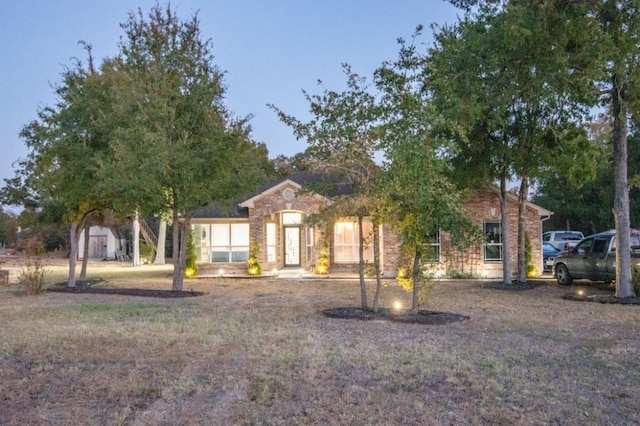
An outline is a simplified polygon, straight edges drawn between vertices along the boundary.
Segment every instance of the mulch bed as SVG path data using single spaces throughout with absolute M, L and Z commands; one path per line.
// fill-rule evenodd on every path
M 500 281 L 483 283 L 482 287 L 485 288 L 497 290 L 512 291 L 517 291 L 530 290 L 540 286 L 544 284 L 542 281 L 528 280 L 525 282 L 514 281 L 510 284 L 505 284 L 504 282 Z
M 364 310 L 360 308 L 352 307 L 338 307 L 323 310 L 322 313 L 326 316 L 332 318 L 347 319 L 370 320 L 377 320 L 416 324 L 433 325 L 437 325 L 466 320 L 469 320 L 468 316 L 451 313 L 424 310 L 420 310 L 417 315 L 412 315 L 408 310 L 394 310 L 387 308 L 380 308 L 376 314 L 371 310 Z
M 75 294 L 100 294 L 117 295 L 136 296 L 160 298 L 179 298 L 201 296 L 207 293 L 202 292 L 188 291 L 159 290 L 153 289 L 121 288 L 107 288 L 93 287 L 90 283 L 78 282 L 75 287 L 67 287 L 65 283 L 60 283 L 47 289 L 48 292 L 53 292 Z

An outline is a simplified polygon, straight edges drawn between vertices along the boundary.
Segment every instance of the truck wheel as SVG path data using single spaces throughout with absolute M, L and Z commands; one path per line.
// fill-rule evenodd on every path
M 565 286 L 571 285 L 573 281 L 573 279 L 570 274 L 565 264 L 558 264 L 556 267 L 556 277 L 558 284 Z

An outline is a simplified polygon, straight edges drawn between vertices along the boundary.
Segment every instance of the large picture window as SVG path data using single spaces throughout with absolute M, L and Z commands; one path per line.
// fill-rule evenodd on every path
M 483 225 L 484 241 L 484 260 L 487 262 L 497 262 L 503 260 L 503 255 L 502 232 L 501 221 L 497 220 L 485 220 Z
M 199 260 L 215 263 L 246 262 L 249 256 L 249 223 L 220 223 L 222 224 L 200 225 L 194 225 L 194 234 L 201 237 L 195 241 L 197 246 L 199 240 Z
M 335 223 L 334 228 L 334 254 L 335 262 L 340 263 L 354 263 L 359 261 L 359 231 L 358 223 L 354 221 L 340 221 Z M 363 234 L 365 239 L 364 254 L 364 259 L 368 261 L 373 261 L 372 251 L 372 247 L 370 243 L 372 231 L 372 223 L 366 219 L 363 223 Z

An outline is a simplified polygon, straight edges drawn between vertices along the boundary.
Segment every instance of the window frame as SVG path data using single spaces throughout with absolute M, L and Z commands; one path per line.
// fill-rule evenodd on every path
M 201 223 L 192 225 L 192 229 L 200 231 L 200 238 L 195 242 L 199 249 L 199 261 L 204 262 L 217 264 L 222 263 L 244 263 L 249 259 L 250 226 L 248 222 L 216 222 L 214 223 Z
M 499 219 L 483 219 L 483 233 L 485 237 L 485 241 L 483 243 L 483 261 L 486 263 L 496 263 L 504 261 L 503 240 L 503 232 L 502 221 Z M 494 242 L 488 237 L 489 229 L 494 230 L 497 224 L 498 234 L 497 232 L 498 242 Z M 489 256 L 489 253 L 494 251 L 497 250 L 497 256 Z M 487 228 L 489 224 L 492 228 Z M 496 235 L 493 232 L 492 235 Z
M 359 225 L 357 220 L 338 220 L 334 223 L 333 232 L 333 244 L 334 262 L 337 264 L 351 264 L 359 262 Z M 365 218 L 363 221 L 363 234 L 365 239 L 364 254 L 364 260 L 368 262 L 373 262 L 373 248 L 371 243 L 366 241 L 372 236 L 373 224 L 371 220 Z M 349 241 L 342 239 L 339 243 L 336 235 L 345 235 L 337 231 L 338 227 L 344 228 L 349 226 L 350 230 L 350 236 Z M 350 256 L 343 256 L 347 254 Z M 369 229 L 367 230 L 367 224 Z

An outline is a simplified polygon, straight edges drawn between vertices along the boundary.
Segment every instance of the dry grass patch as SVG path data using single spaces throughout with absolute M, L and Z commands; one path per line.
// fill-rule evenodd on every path
M 35 297 L 20 296 L 0 288 L 0 424 L 124 424 L 129 425 L 190 424 L 640 424 L 636 403 L 640 398 L 640 311 L 639 307 L 577 303 L 561 299 L 567 289 L 548 284 L 527 291 L 511 292 L 485 288 L 478 283 L 438 283 L 428 309 L 468 315 L 467 321 L 435 326 L 325 318 L 321 310 L 338 306 L 358 306 L 359 287 L 356 281 L 309 280 L 297 281 L 211 279 L 186 281 L 185 288 L 207 292 L 206 296 L 183 299 L 130 298 L 125 296 L 46 293 Z M 133 268 L 121 268 L 124 273 L 102 271 L 103 285 L 170 289 L 171 269 L 145 272 L 142 266 L 131 279 Z M 409 295 L 394 287 L 386 288 L 383 304 L 388 307 L 397 298 L 408 304 Z

